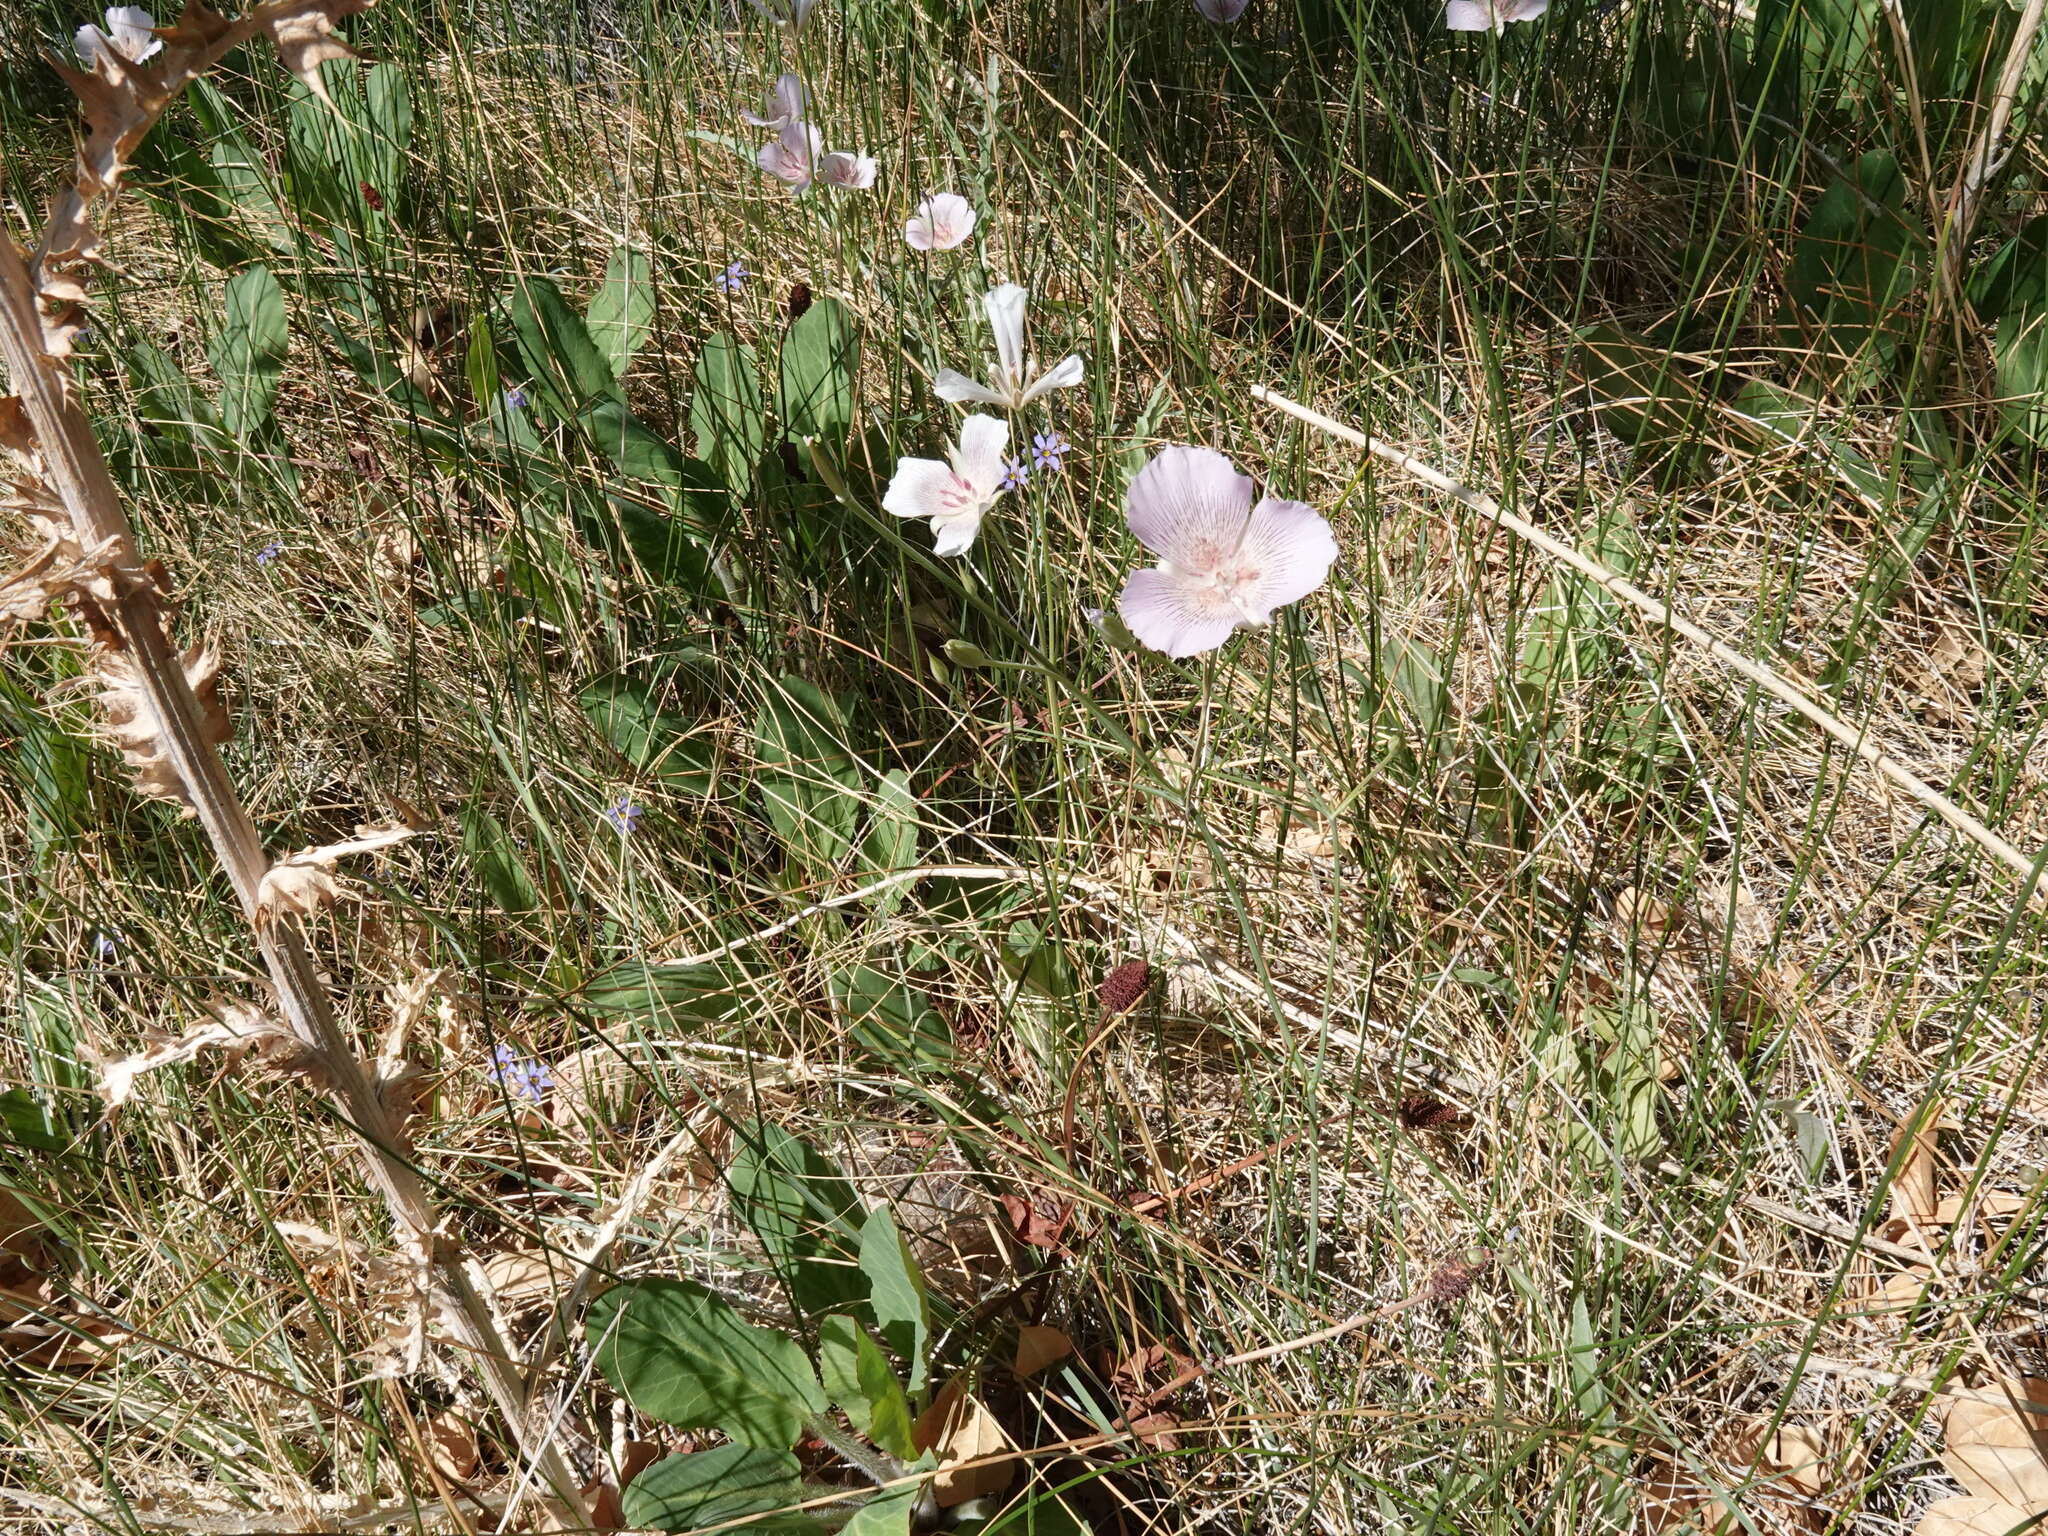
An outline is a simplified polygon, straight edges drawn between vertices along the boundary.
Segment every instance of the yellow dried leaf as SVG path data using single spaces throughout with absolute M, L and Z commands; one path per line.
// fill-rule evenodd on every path
M 1027 1325 L 1020 1329 L 1013 1365 L 1014 1373 L 1020 1377 L 1029 1377 L 1073 1353 L 1071 1338 L 1061 1330 L 1047 1326 Z
M 1969 1493 L 1979 1498 L 2000 1500 L 2023 1513 L 2048 1515 L 2048 1413 L 2022 1412 L 2016 1402 L 2048 1404 L 2048 1378 L 2007 1379 L 1991 1382 L 1985 1391 L 2009 1396 L 2013 1401 L 1989 1402 L 1972 1399 L 1952 1399 L 1942 1418 L 1947 1447 L 1940 1459 Z
M 34 621 L 44 618 L 51 606 L 72 592 L 83 591 L 104 602 L 113 600 L 114 588 L 106 568 L 121 543 L 117 538 L 106 540 L 84 551 L 67 532 L 47 532 L 44 546 L 21 567 L 0 579 L 0 618 Z
M 177 769 L 139 666 L 129 652 L 99 648 L 92 654 L 91 672 L 108 733 L 135 775 L 135 789 L 144 796 L 178 804 L 186 815 L 195 814 L 191 793 Z M 185 680 L 198 703 L 202 737 L 209 746 L 226 740 L 233 732 L 218 696 L 219 656 L 208 647 L 194 645 L 181 659 Z
M 533 1251 L 508 1251 L 491 1255 L 481 1266 L 493 1294 L 501 1304 L 526 1302 L 553 1294 L 558 1283 L 566 1284 L 570 1277 L 566 1261 Z
M 1013 1458 L 970 1466 L 983 1457 L 997 1456 L 1011 1448 L 999 1423 L 980 1400 L 967 1390 L 965 1377 L 954 1377 L 913 1425 L 913 1442 L 920 1450 L 936 1452 L 939 1467 L 932 1480 L 933 1497 L 940 1508 L 950 1508 L 969 1500 L 1002 1492 L 1012 1481 L 1016 1471 Z
M 333 872 L 338 860 L 351 855 L 384 849 L 413 836 L 410 827 L 360 827 L 355 838 L 339 843 L 301 850 L 275 862 L 259 883 L 255 917 L 259 923 L 270 923 L 285 915 L 307 918 L 333 905 L 341 893 Z
M 1923 1224 L 1934 1220 L 1939 1204 L 1936 1186 L 1937 1158 L 1937 1135 L 1947 1122 L 1944 1103 L 1937 1101 L 1925 1106 L 1903 1126 L 1893 1141 L 1892 1154 L 1900 1162 L 1889 1191 L 1891 1218 Z
M 2030 1533 L 2038 1527 L 2031 1523 L 2036 1518 L 2001 1501 L 1972 1497 L 1953 1497 L 1940 1500 L 1928 1506 L 1914 1530 L 1914 1536 L 2014 1536 L 2025 1526 Z

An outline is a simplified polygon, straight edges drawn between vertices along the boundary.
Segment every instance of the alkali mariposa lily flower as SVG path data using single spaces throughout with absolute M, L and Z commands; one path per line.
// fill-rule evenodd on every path
M 1133 573 L 1120 594 L 1117 610 L 1132 634 L 1145 645 L 1177 659 L 1200 654 L 1222 645 L 1236 628 L 1267 625 L 1274 611 L 1307 596 L 1323 584 L 1339 552 L 1328 523 L 1309 505 L 1268 496 L 1254 503 L 1255 487 L 1223 454 L 1204 448 L 1172 445 L 1158 452 L 1133 481 L 1125 505 L 1131 533 L 1160 560 L 1156 567 Z
M 794 35 L 801 32 L 816 4 L 816 0 L 749 0 L 755 10 L 778 27 Z
M 782 73 L 771 88 L 765 102 L 766 116 L 743 111 L 741 117 L 752 126 L 778 131 L 801 120 L 808 103 L 808 93 L 800 77 L 793 73 Z
M 1501 34 L 1510 23 L 1535 20 L 1546 13 L 1550 0 L 1449 0 L 1446 10 L 1445 23 L 1447 29 L 1457 31 L 1492 31 Z
M 940 398 L 953 403 L 984 403 L 1017 410 L 1052 390 L 1081 384 L 1084 371 L 1081 357 L 1071 354 L 1035 378 L 1036 360 L 1026 356 L 1024 334 L 1028 291 L 1021 285 L 1007 283 L 985 294 L 984 307 L 1000 360 L 989 385 L 984 385 L 950 369 L 938 371 L 933 385 Z
M 929 520 L 935 536 L 934 553 L 943 556 L 963 555 L 972 545 L 984 517 L 1010 483 L 1005 453 L 1009 437 L 1009 423 L 993 416 L 974 414 L 962 420 L 958 445 L 948 450 L 948 460 L 901 458 L 882 502 L 883 509 L 899 517 Z
M 906 243 L 913 249 L 921 251 L 942 251 L 957 248 L 969 239 L 978 220 L 975 211 L 965 198 L 953 193 L 933 193 L 918 204 L 916 215 L 906 222 L 904 229 Z
M 156 23 L 151 13 L 138 6 L 111 6 L 104 11 L 105 29 L 89 24 L 79 28 L 74 37 L 74 49 L 87 68 L 94 68 L 103 49 L 126 63 L 143 63 L 162 49 L 162 40 L 154 35 Z
M 827 186 L 848 190 L 866 190 L 873 187 L 879 163 L 872 157 L 853 152 L 835 151 L 824 155 L 818 164 L 816 179 Z
M 1236 22 L 1248 6 L 1249 0 L 1195 0 L 1197 9 L 1204 18 L 1215 24 L 1226 25 Z
M 757 164 L 767 174 L 789 185 L 793 192 L 802 193 L 810 186 L 816 173 L 817 163 L 823 152 L 823 139 L 817 129 L 802 121 L 791 121 L 783 126 L 776 138 L 762 147 L 757 156 Z

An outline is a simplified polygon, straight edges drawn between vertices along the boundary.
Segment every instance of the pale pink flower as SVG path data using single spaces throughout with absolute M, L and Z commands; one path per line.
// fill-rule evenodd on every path
M 933 385 L 940 398 L 955 403 L 985 403 L 1017 410 L 1052 390 L 1080 385 L 1085 368 L 1079 355 L 1070 355 L 1035 378 L 1036 358 L 1027 358 L 1024 335 L 1028 291 L 1019 284 L 1005 284 L 985 294 L 984 307 L 1000 360 L 989 385 L 982 385 L 953 370 L 939 370 Z
M 1250 0 L 1195 0 L 1196 8 L 1205 19 L 1218 25 L 1234 23 L 1243 14 Z
M 818 164 L 817 180 L 828 186 L 849 190 L 866 190 L 873 187 L 877 173 L 877 161 L 872 157 L 853 152 L 835 151 L 825 155 Z
M 935 536 L 934 553 L 944 556 L 963 555 L 973 543 L 984 516 L 1003 493 L 1007 469 L 1004 458 L 1010 426 L 998 417 L 976 414 L 963 419 L 957 447 L 949 449 L 948 461 L 914 458 L 900 459 L 881 506 L 898 517 L 929 519 Z
M 808 188 L 814 176 L 816 164 L 823 151 L 823 140 L 817 129 L 802 121 L 792 121 L 781 129 L 776 139 L 763 146 L 757 157 L 757 163 L 764 172 L 789 185 L 793 192 L 800 193 Z
M 1535 20 L 1546 13 L 1550 0 L 1449 0 L 1446 10 L 1445 25 L 1450 30 L 1503 32 L 1510 23 Z
M 778 27 L 794 35 L 801 33 L 817 0 L 749 0 L 755 10 Z
M 80 27 L 74 37 L 74 49 L 87 68 L 94 67 L 103 49 L 119 60 L 128 63 L 143 63 L 161 50 L 163 42 L 153 34 L 156 23 L 151 13 L 139 7 L 122 5 L 107 8 L 104 13 L 105 29 L 91 25 Z
M 916 215 L 905 223 L 905 240 L 911 248 L 921 251 L 941 251 L 957 248 L 969 239 L 977 222 L 977 214 L 965 198 L 953 193 L 934 193 L 918 204 Z
M 793 73 L 783 73 L 771 89 L 765 103 L 767 116 L 742 111 L 741 115 L 746 122 L 753 126 L 779 131 L 791 124 L 800 121 L 808 103 L 808 93 L 800 77 Z
M 1254 504 L 1255 486 L 1223 455 L 1207 448 L 1172 446 L 1159 451 L 1132 482 L 1126 501 L 1128 526 L 1141 543 L 1160 559 L 1158 566 L 1132 574 L 1119 597 L 1118 611 L 1131 632 L 1146 646 L 1180 659 L 1217 648 L 1238 628 L 1268 624 L 1274 610 L 1304 598 L 1323 584 L 1339 551 L 1327 522 L 1307 504 L 1266 497 Z

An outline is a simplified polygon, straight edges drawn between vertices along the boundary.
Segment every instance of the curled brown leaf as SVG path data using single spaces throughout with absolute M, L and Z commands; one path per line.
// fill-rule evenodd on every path
M 138 1078 L 158 1068 L 190 1061 L 207 1051 L 222 1051 L 233 1066 L 253 1058 L 258 1067 L 275 1076 L 295 1076 L 324 1084 L 327 1076 L 318 1053 L 266 1010 L 246 1001 L 217 999 L 208 1005 L 215 1019 L 175 1037 L 159 1037 L 139 1053 L 102 1062 L 98 1090 L 111 1114 L 132 1098 Z
M 255 916 L 259 923 L 271 923 L 286 915 L 307 918 L 333 905 L 341 893 L 333 871 L 343 857 L 384 849 L 413 836 L 411 828 L 394 825 L 382 827 L 360 827 L 355 838 L 342 842 L 298 851 L 275 862 L 259 883 Z
M 146 797 L 178 804 L 186 815 L 195 814 L 191 792 L 179 772 L 148 691 L 141 667 L 131 653 L 102 646 L 93 651 L 90 676 L 97 689 L 107 731 L 135 775 L 135 789 Z M 233 731 L 218 695 L 219 656 L 209 647 L 195 644 L 180 658 L 185 680 L 198 703 L 205 741 L 211 745 L 227 740 Z

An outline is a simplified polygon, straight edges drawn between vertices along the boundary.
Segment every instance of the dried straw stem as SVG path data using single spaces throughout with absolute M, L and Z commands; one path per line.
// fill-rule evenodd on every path
M 1601 563 L 1502 507 L 1490 496 L 1463 485 L 1424 462 L 1260 385 L 1252 388 L 1254 397 L 1321 431 L 1363 449 L 1420 482 L 1445 493 L 1640 612 L 1656 626 L 1679 635 L 1802 716 L 1927 809 L 2020 876 L 2022 900 L 2038 908 L 2048 904 L 2048 891 L 2041 885 L 2042 856 L 2027 854 L 1874 744 L 1865 732 L 1849 725 L 1784 675 L 1728 646 Z M 2037 14 L 2048 0 L 2036 0 L 2031 11 Z
M 114 600 L 107 613 L 135 665 L 169 759 L 250 922 L 288 1026 L 320 1057 L 345 1120 L 361 1135 L 364 1168 L 389 1210 L 401 1246 L 423 1258 L 432 1299 L 448 1321 L 461 1352 L 475 1367 L 524 1455 L 561 1506 L 559 1513 L 576 1527 L 589 1525 L 578 1482 L 557 1444 L 533 1419 L 524 1380 L 486 1302 L 473 1285 L 425 1187 L 404 1153 L 401 1129 L 335 1017 L 302 936 L 294 924 L 257 922 L 258 888 L 270 864 L 254 825 L 207 734 L 204 716 L 165 625 L 161 596 L 136 555 L 132 532 L 91 426 L 64 386 L 60 363 L 46 355 L 33 285 L 24 257 L 11 239 L 0 233 L 0 352 L 37 435 L 50 487 L 61 498 L 82 547 L 95 548 L 113 539 Z

